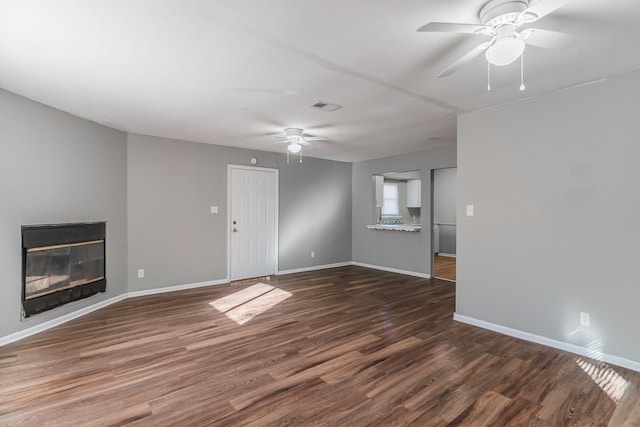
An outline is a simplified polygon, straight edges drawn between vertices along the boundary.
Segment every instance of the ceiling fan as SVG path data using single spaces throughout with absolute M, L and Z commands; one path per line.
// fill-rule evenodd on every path
M 491 0 L 482 7 L 479 12 L 480 24 L 431 22 L 419 28 L 417 32 L 447 32 L 460 33 L 490 37 L 490 39 L 479 44 L 440 73 L 437 77 L 444 77 L 452 74 L 484 51 L 490 71 L 490 65 L 502 66 L 507 65 L 521 57 L 521 78 L 522 76 L 522 58 L 526 45 L 542 47 L 552 47 L 568 35 L 564 33 L 533 28 L 521 28 L 540 19 L 572 0 Z M 524 83 L 519 89 L 524 90 Z M 538 36 L 531 38 L 534 34 Z
M 302 163 L 302 147 L 312 145 L 312 141 L 326 141 L 329 139 L 324 136 L 315 136 L 304 133 L 303 129 L 299 128 L 286 128 L 284 131 L 286 137 L 277 143 L 287 143 L 287 162 L 289 162 L 289 157 L 290 153 L 295 154 L 299 154 L 300 158 L 300 163 Z

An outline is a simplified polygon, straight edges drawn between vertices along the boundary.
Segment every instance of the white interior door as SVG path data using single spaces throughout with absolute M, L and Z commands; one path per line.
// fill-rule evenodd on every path
M 236 167 L 231 166 L 229 170 L 230 194 L 230 279 L 234 280 L 276 274 L 277 227 L 277 170 Z

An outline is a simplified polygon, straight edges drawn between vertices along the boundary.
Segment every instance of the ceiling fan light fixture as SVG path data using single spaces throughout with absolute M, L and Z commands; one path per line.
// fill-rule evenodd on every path
M 301 151 L 302 147 L 299 143 L 295 142 L 291 142 L 288 146 L 288 151 L 294 154 L 295 154 Z
M 486 50 L 485 56 L 488 62 L 497 66 L 504 66 L 510 64 L 519 58 L 523 53 L 525 49 L 525 42 L 519 38 L 515 37 L 510 37 L 497 40 L 493 45 Z

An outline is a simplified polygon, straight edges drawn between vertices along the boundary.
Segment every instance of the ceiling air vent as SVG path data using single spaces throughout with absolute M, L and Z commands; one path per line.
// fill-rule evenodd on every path
M 331 112 L 339 109 L 343 107 L 335 104 L 331 104 L 323 101 L 317 101 L 310 106 L 314 108 L 320 109 L 324 111 L 328 111 Z

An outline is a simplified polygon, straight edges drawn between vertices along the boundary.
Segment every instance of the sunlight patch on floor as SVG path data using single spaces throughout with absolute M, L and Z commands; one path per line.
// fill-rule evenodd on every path
M 606 366 L 599 366 L 582 359 L 577 359 L 576 362 L 591 378 L 610 398 L 615 404 L 618 404 L 622 398 L 629 384 L 627 380 L 610 367 Z
M 281 302 L 293 295 L 289 292 L 285 291 L 263 283 L 259 283 L 209 303 L 210 305 L 238 324 L 242 325 Z
M 239 306 L 249 301 L 274 289 L 273 286 L 262 283 L 257 284 L 249 287 L 209 303 L 220 312 L 224 313 L 235 307 Z

